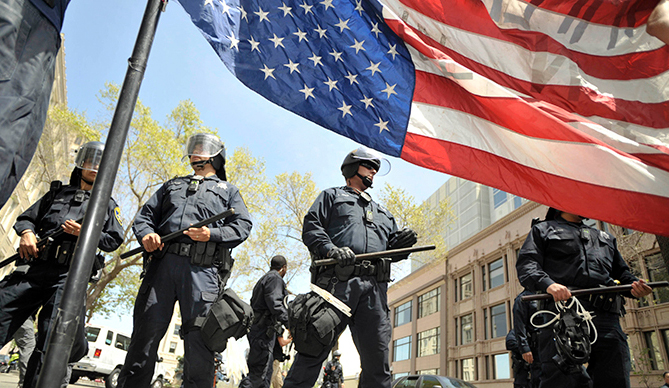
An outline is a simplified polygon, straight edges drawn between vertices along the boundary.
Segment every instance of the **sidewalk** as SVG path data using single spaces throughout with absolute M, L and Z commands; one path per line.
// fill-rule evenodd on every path
M 8 373 L 0 373 L 0 388 L 16 388 L 18 383 L 18 371 L 12 371 Z M 91 382 L 91 381 L 82 378 L 76 384 L 72 385 L 68 385 L 68 388 L 94 387 L 104 387 L 104 383 Z

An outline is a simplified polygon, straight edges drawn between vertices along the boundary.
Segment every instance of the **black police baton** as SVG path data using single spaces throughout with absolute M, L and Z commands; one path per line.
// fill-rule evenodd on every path
M 66 232 L 61 228 L 41 239 L 36 242 L 36 245 L 39 251 L 40 251 L 46 248 L 51 244 L 58 238 Z M 4 260 L 0 262 L 0 268 L 1 268 L 21 258 L 18 252 L 17 253 Z M 75 221 L 75 222 L 80 224 L 83 222 L 83 218 L 82 218 Z
M 164 236 L 161 236 L 161 242 L 165 243 L 178 237 L 183 235 L 183 232 L 191 228 L 198 228 L 212 224 L 220 220 L 235 214 L 234 207 L 227 210 L 216 215 L 196 223 L 190 226 L 168 234 Z M 120 255 L 120 259 L 126 259 L 139 253 L 144 252 L 144 247 L 140 245 L 140 246 L 136 248 L 126 252 Z
M 621 285 L 602 287 L 570 290 L 572 296 L 592 295 L 616 292 L 624 292 L 633 290 L 631 284 L 626 285 Z M 553 298 L 552 294 L 544 293 L 522 296 L 520 301 L 531 301 L 549 299 Z M 665 287 L 669 287 L 669 281 L 660 281 L 645 283 L 652 288 Z
M 389 250 L 369 253 L 361 254 L 355 254 L 356 261 L 367 260 L 391 257 L 400 256 L 405 255 L 410 253 L 433 250 L 437 247 L 434 245 L 425 245 L 427 246 L 422 246 L 403 248 Z M 320 266 L 336 264 L 338 263 L 337 259 L 329 258 L 325 259 L 314 260 L 314 265 Z

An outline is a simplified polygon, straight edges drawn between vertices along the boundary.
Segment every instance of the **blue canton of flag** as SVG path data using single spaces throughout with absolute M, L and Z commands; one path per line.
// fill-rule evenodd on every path
M 360 0 L 179 0 L 194 22 L 231 72 L 248 87 L 275 103 L 328 129 L 389 155 L 400 156 L 408 123 L 415 80 L 414 67 L 409 54 L 401 39 L 380 20 L 378 10 Z

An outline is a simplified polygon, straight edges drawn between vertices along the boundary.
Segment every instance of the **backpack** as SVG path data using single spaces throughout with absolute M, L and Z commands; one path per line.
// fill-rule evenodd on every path
M 290 304 L 288 308 L 288 327 L 292 335 L 295 348 L 299 353 L 309 356 L 316 357 L 326 348 L 332 347 L 337 338 L 334 329 L 341 323 L 341 319 L 334 307 L 330 305 L 327 301 L 314 292 L 309 292 L 311 293 L 298 295 Z
M 253 311 L 250 305 L 241 300 L 237 294 L 231 289 L 227 288 L 217 299 L 212 305 L 206 317 L 202 318 L 200 322 L 196 322 L 194 326 L 200 326 L 200 331 L 205 343 L 210 350 L 216 352 L 221 352 L 226 349 L 228 338 L 233 337 L 238 340 L 249 332 L 253 319 Z

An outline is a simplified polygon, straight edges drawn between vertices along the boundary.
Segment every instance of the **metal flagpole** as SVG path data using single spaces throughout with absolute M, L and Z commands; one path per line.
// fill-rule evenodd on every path
M 110 198 L 131 120 L 161 12 L 167 4 L 167 0 L 148 0 L 147 5 L 128 67 L 111 125 L 99 171 L 92 192 L 65 286 L 57 316 L 50 329 L 46 354 L 37 385 L 38 388 L 59 388 L 66 373 L 68 359 L 74 340 L 82 310 L 87 287 Z

